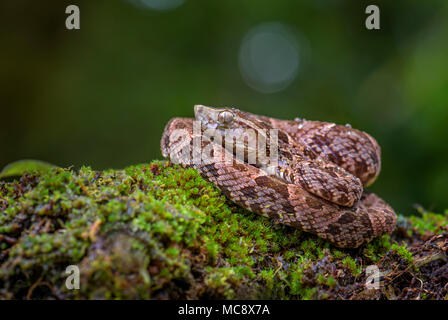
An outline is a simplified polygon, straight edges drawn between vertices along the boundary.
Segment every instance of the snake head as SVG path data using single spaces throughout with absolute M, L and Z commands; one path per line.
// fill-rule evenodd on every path
M 196 104 L 194 108 L 196 120 L 201 122 L 201 125 L 205 135 L 214 134 L 218 133 L 223 138 L 226 136 L 233 139 L 239 139 L 242 144 L 245 139 L 251 140 L 256 144 L 256 136 L 263 137 L 265 142 L 266 138 L 266 130 L 271 128 L 264 127 L 256 120 L 252 119 L 252 115 L 234 108 L 214 108 Z
M 250 162 L 252 164 L 261 165 L 266 162 L 269 155 L 270 145 L 271 140 L 269 130 L 274 129 L 267 124 L 260 121 L 253 115 L 234 108 L 214 108 L 196 104 L 194 108 L 196 121 L 200 121 L 203 136 L 213 139 L 214 142 L 221 141 L 222 145 L 230 152 L 242 160 Z M 273 141 L 274 149 L 278 145 L 277 141 Z M 218 135 L 220 140 L 215 139 Z
M 204 129 L 213 129 L 222 130 L 236 128 L 238 127 L 237 122 L 237 117 L 236 113 L 238 110 L 231 108 L 214 108 L 201 105 L 195 105 L 194 109 L 195 115 L 196 120 L 200 121 Z
M 257 131 L 264 129 L 266 130 L 273 129 L 268 124 L 260 121 L 252 114 L 233 108 L 216 108 L 199 105 L 195 105 L 194 110 L 196 120 L 200 121 L 204 129 L 220 129 L 225 130 L 246 129 L 244 130 L 251 129 Z
M 199 121 L 201 125 L 201 130 L 204 136 L 215 140 L 218 135 L 222 142 L 227 138 L 240 140 L 243 135 L 246 128 L 242 124 L 238 115 L 239 110 L 231 108 L 216 108 L 199 105 L 195 105 L 194 109 L 196 121 Z

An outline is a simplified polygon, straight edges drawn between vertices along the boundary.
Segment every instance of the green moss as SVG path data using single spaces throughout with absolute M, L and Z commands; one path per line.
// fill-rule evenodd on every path
M 384 235 L 380 237 L 375 239 L 371 242 L 364 246 L 363 251 L 363 255 L 371 261 L 371 262 L 376 263 L 384 256 L 386 252 L 390 250 L 391 246 L 390 240 L 390 236 L 388 235 Z
M 412 264 L 414 259 L 412 253 L 409 251 L 408 250 L 406 246 L 404 245 L 399 246 L 398 244 L 392 244 L 391 249 L 394 251 L 404 259 L 408 264 Z
M 221 192 L 192 169 L 183 169 L 163 161 L 155 161 L 150 164 L 131 166 L 122 170 L 95 171 L 88 167 L 83 167 L 78 171 L 54 168 L 45 173 L 26 174 L 18 181 L 0 183 L 0 297 L 46 297 L 54 295 L 58 298 L 114 298 L 118 299 L 141 298 L 261 298 L 303 299 L 330 298 L 338 290 L 338 297 L 350 295 L 350 286 L 363 281 L 363 272 L 366 265 L 378 263 L 389 251 L 395 252 L 407 262 L 412 263 L 413 256 L 402 240 L 384 235 L 356 251 L 335 248 L 326 241 L 292 228 L 274 224 L 268 219 L 249 212 L 229 202 Z M 406 231 L 412 233 L 440 231 L 448 216 L 425 213 L 421 218 L 410 218 L 414 227 Z M 71 291 L 64 287 L 65 267 L 75 264 L 80 267 L 81 275 L 81 290 Z M 51 290 L 39 284 L 50 284 Z M 345 293 L 341 293 L 341 287 L 348 288 Z
M 446 232 L 446 228 L 448 219 L 448 210 L 445 210 L 444 214 L 438 214 L 431 212 L 426 211 L 419 207 L 418 211 L 421 217 L 415 216 L 410 217 L 410 221 L 413 225 L 418 233 L 422 235 L 426 233 L 441 233 Z
M 354 276 L 360 275 L 362 270 L 361 269 L 360 265 L 352 258 L 348 256 L 342 260 L 342 264 L 346 267 L 352 272 Z

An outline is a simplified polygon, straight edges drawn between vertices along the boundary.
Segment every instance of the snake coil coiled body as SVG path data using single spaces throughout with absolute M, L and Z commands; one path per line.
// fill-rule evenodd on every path
M 231 108 L 213 108 L 202 106 L 195 106 L 195 118 L 172 118 L 166 126 L 161 141 L 162 154 L 173 162 L 197 169 L 202 176 L 214 184 L 233 202 L 253 212 L 267 217 L 278 223 L 285 224 L 314 234 L 329 241 L 336 246 L 346 248 L 355 248 L 370 241 L 376 237 L 393 231 L 396 223 L 396 215 L 393 209 L 384 201 L 374 194 L 365 191 L 364 187 L 374 182 L 381 168 L 380 149 L 375 139 L 365 133 L 350 127 L 323 122 L 298 119 L 293 121 L 277 119 L 255 115 Z M 266 159 L 251 146 L 251 138 L 257 147 L 261 144 L 272 145 L 274 141 L 274 131 L 277 160 L 274 166 L 266 165 Z M 238 145 L 229 148 L 225 142 L 230 131 L 232 139 L 246 135 L 240 146 L 244 151 L 242 155 L 237 153 Z M 205 149 L 212 158 L 204 162 L 202 153 Z M 247 134 L 248 130 L 256 131 L 256 139 Z M 201 125 L 199 129 L 195 129 L 195 122 Z M 255 154 L 253 160 L 249 161 L 251 153 Z

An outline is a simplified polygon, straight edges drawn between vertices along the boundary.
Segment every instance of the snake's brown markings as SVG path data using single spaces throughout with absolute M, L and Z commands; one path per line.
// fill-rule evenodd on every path
M 350 127 L 315 121 L 299 120 L 295 121 L 281 120 L 256 115 L 229 108 L 218 109 L 201 106 L 195 106 L 195 119 L 201 121 L 204 129 L 212 128 L 220 132 L 242 128 L 268 129 L 273 128 L 278 129 L 279 166 L 273 176 L 258 166 L 248 163 L 233 154 L 233 148 L 228 150 L 222 145 L 214 147 L 214 162 L 208 164 L 199 162 L 181 161 L 181 165 L 197 169 L 203 177 L 216 185 L 230 199 L 239 205 L 253 212 L 270 218 L 276 222 L 292 226 L 311 233 L 328 240 L 338 247 L 354 248 L 366 243 L 380 235 L 392 232 L 395 227 L 396 215 L 390 206 L 374 194 L 363 191 L 363 186 L 372 184 L 380 172 L 380 149 L 376 141 L 369 135 Z M 197 138 L 193 132 L 193 118 L 174 118 L 166 125 L 161 142 L 162 153 L 166 157 L 181 159 L 177 156 L 179 139 L 170 142 L 170 135 L 177 129 L 186 129 L 188 142 L 193 146 L 193 140 Z M 211 141 L 204 138 L 201 142 L 201 147 L 206 147 Z M 233 163 L 226 161 L 230 157 Z M 269 143 L 269 135 L 265 139 Z

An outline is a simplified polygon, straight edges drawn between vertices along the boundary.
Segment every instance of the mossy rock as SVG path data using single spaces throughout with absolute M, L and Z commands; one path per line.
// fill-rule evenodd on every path
M 122 170 L 95 171 L 85 166 L 78 171 L 52 167 L 45 172 L 28 172 L 15 181 L 0 182 L 0 299 L 214 299 L 219 298 L 234 299 L 442 299 L 447 297 L 448 266 L 446 252 L 448 245 L 447 223 L 448 213 L 439 214 L 420 211 L 420 215 L 408 219 L 400 215 L 397 230 L 390 236 L 384 236 L 358 249 L 338 249 L 321 239 L 289 227 L 274 224 L 268 219 L 249 212 L 229 202 L 221 192 L 192 169 L 184 169 L 164 161 L 155 161 L 149 164 L 132 166 Z M 69 290 L 66 286 L 66 268 L 71 265 L 79 266 L 80 273 L 80 290 Z M 366 266 L 377 266 L 383 275 L 379 289 L 366 287 L 369 277 Z

